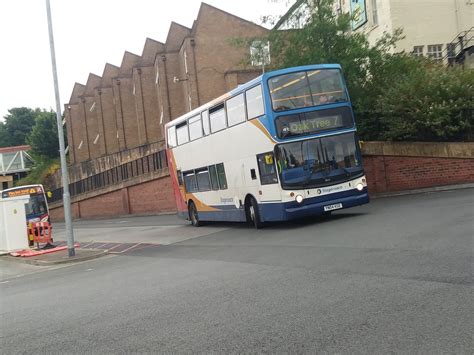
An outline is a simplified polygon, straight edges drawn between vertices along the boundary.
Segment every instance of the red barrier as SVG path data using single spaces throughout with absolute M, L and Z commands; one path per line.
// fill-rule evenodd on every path
M 41 243 L 45 243 L 48 244 L 52 242 L 52 228 L 50 223 L 48 222 L 38 222 L 34 223 L 31 223 L 31 233 L 33 236 L 33 241 L 37 243 L 37 244 Z

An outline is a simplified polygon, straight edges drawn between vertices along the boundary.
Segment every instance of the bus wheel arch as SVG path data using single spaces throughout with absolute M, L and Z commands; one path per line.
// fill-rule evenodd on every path
M 198 211 L 196 206 L 193 200 L 191 198 L 188 202 L 188 215 L 192 225 L 196 227 L 198 227 L 202 225 L 202 222 L 200 221 Z
M 258 205 L 256 198 L 253 195 L 249 194 L 245 197 L 245 208 L 246 218 L 247 222 L 254 226 L 257 230 L 263 227 L 264 225 L 261 219 L 260 213 Z

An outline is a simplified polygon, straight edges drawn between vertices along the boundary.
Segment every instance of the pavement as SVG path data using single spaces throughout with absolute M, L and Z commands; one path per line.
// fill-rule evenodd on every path
M 184 241 L 166 245 L 149 242 L 122 249 L 114 244 L 116 253 L 88 261 L 40 267 L 16 262 L 0 262 L 0 348 L 4 354 L 97 353 L 280 353 L 377 354 L 381 353 L 436 354 L 472 354 L 474 347 L 472 332 L 474 328 L 472 293 L 473 189 L 377 199 L 361 207 L 336 212 L 329 218 L 314 218 L 271 225 L 259 231 L 242 224 L 208 224 L 207 235 L 192 238 L 195 228 L 172 216 L 142 217 L 101 221 L 79 221 L 75 226 L 77 239 L 85 238 L 87 230 L 99 229 L 89 247 L 99 248 L 100 228 L 131 236 L 128 243 L 141 242 L 141 233 L 153 242 L 149 227 L 174 226 L 169 232 L 184 228 L 190 238 Z M 86 239 L 78 241 L 86 247 Z

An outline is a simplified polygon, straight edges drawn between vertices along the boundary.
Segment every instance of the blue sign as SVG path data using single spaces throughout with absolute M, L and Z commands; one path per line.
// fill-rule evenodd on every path
M 350 13 L 352 17 L 352 21 L 351 22 L 352 26 L 352 30 L 356 30 L 367 22 L 366 4 L 365 0 L 350 0 Z

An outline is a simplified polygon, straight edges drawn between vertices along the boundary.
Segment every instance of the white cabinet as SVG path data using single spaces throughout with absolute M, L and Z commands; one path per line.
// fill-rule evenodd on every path
M 11 252 L 17 250 L 28 249 L 28 240 L 26 218 L 25 205 L 29 200 L 29 195 L 22 196 L 3 199 L 0 196 L 0 252 Z

